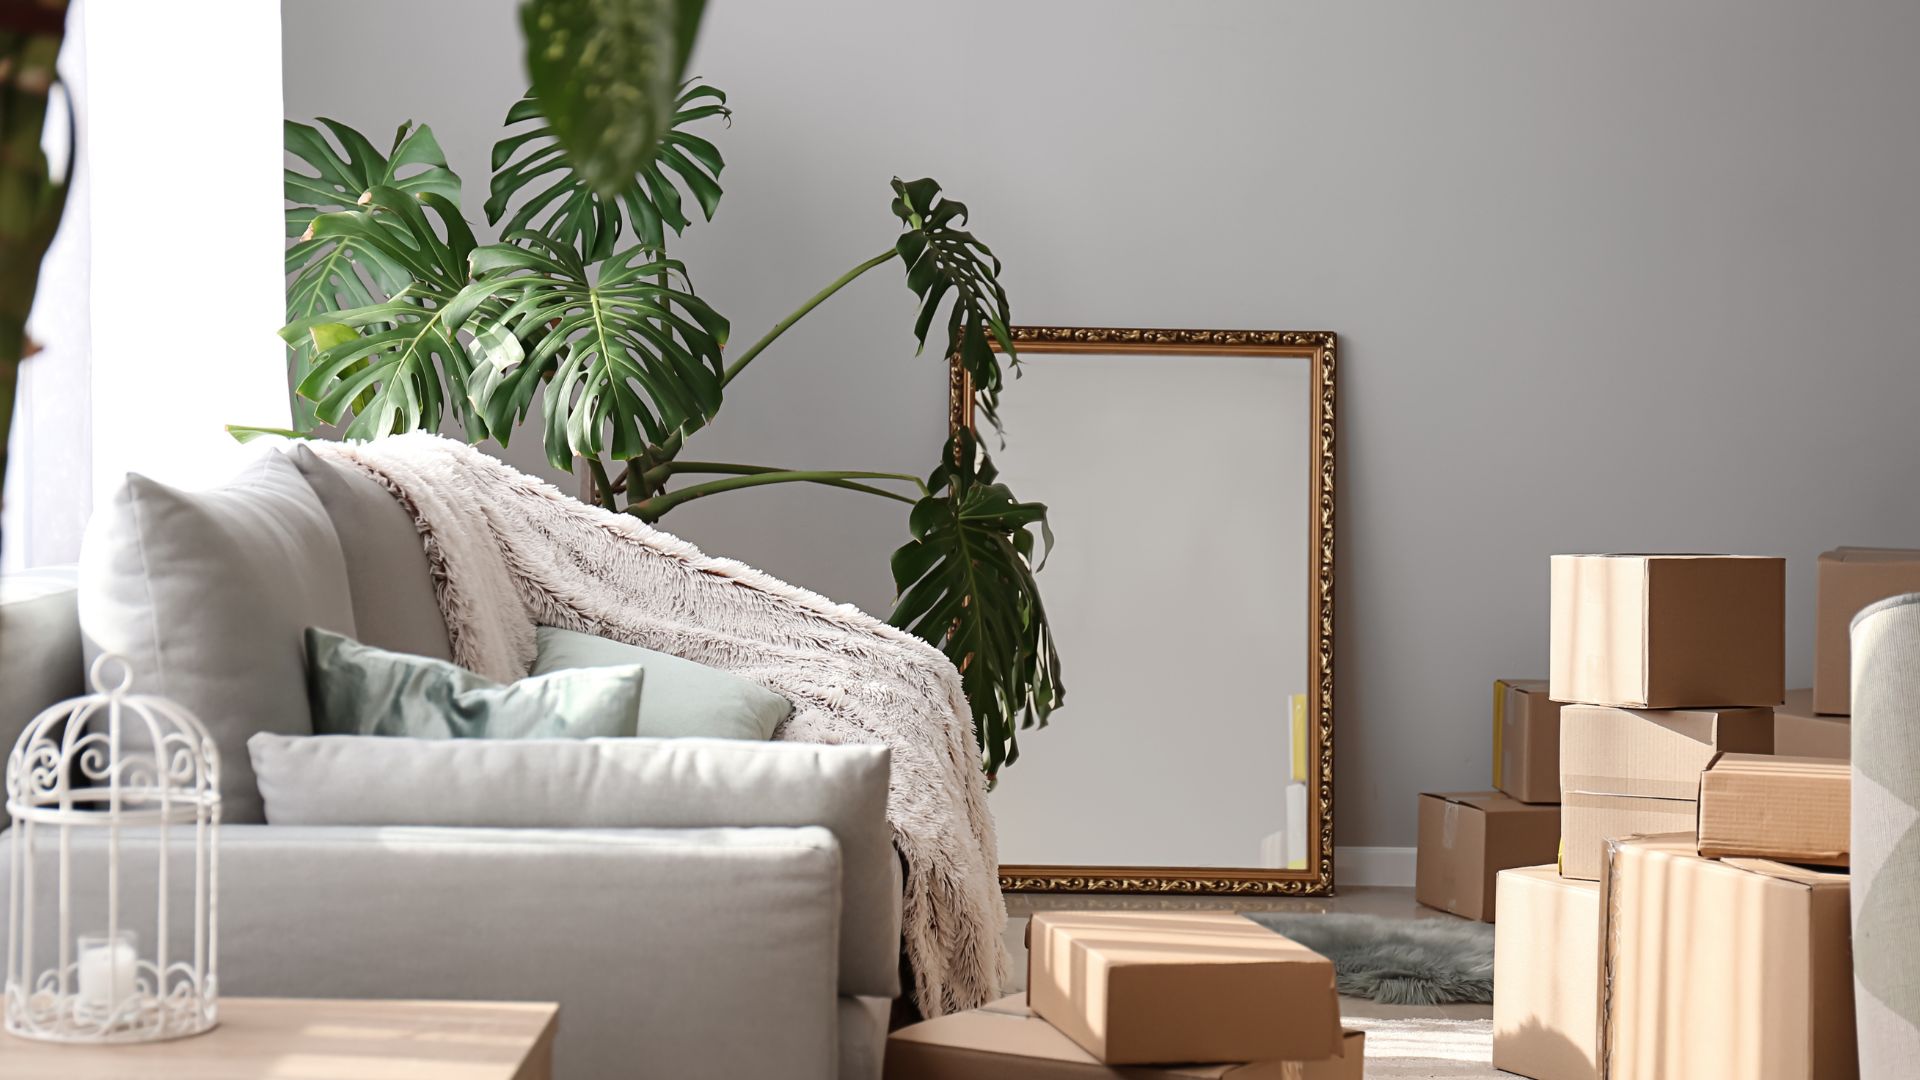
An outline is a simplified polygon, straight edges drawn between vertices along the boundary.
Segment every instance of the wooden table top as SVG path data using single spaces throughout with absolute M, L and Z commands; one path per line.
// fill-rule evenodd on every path
M 559 1006 L 549 1003 L 222 998 L 219 1002 L 219 1025 L 206 1034 L 167 1042 L 105 1046 L 57 1044 L 0 1035 L 0 1080 L 392 1080 L 551 1080 L 551 1050 Z

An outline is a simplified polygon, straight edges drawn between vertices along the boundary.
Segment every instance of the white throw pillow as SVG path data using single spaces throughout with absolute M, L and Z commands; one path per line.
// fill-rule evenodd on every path
M 109 651 L 127 660 L 135 691 L 162 695 L 188 708 L 209 728 L 219 752 L 223 821 L 247 823 L 265 820 L 245 740 L 254 732 L 304 734 L 313 731 L 304 677 L 303 632 L 310 625 L 352 636 L 356 633 L 343 554 L 332 523 L 306 481 L 284 456 L 269 451 L 223 488 L 189 493 L 131 473 L 109 504 L 93 515 L 82 548 L 78 613 L 90 656 Z

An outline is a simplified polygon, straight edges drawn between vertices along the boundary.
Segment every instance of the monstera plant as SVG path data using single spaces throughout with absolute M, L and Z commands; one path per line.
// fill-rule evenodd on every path
M 288 323 L 297 428 L 343 424 L 346 437 L 368 439 L 448 424 L 467 439 L 508 441 L 530 426 L 555 468 L 589 472 L 591 496 L 607 509 L 653 523 L 688 501 L 772 484 L 818 484 L 905 503 L 909 539 L 891 558 L 898 597 L 890 621 L 939 647 L 960 668 L 988 775 L 1018 758 L 1017 729 L 1043 725 L 1063 697 L 1059 662 L 1033 572 L 1050 542 L 1044 505 L 1016 500 L 970 432 L 950 439 L 930 475 L 699 460 L 685 451 L 719 412 L 735 382 L 794 323 L 862 274 L 897 262 L 917 300 L 913 334 L 969 372 L 981 414 L 992 419 L 1002 384 L 1001 356 L 1017 364 L 999 261 L 963 227 L 968 211 L 930 179 L 892 182 L 891 211 L 899 226 L 890 246 L 853 266 L 742 351 L 729 350 L 730 323 L 699 297 L 667 245 L 698 217 L 711 219 L 721 199 L 722 154 L 706 134 L 731 115 L 722 91 L 696 81 L 680 84 L 658 126 L 620 139 L 570 113 L 586 147 L 577 151 L 548 101 L 580 106 L 564 83 L 550 94 L 539 83 L 539 25 L 529 16 L 530 64 L 536 88 L 509 110 L 494 152 L 485 219 L 499 228 L 500 243 L 479 244 L 460 207 L 460 187 L 429 127 L 404 124 L 384 150 L 341 122 L 287 123 L 286 148 L 306 166 L 286 173 Z

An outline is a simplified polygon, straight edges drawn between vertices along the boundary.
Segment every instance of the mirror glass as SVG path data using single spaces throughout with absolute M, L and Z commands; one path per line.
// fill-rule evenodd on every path
M 1064 665 L 1067 702 L 1047 728 L 1020 733 L 1018 762 L 1002 770 L 990 799 L 997 823 L 1003 875 L 1013 888 L 1067 889 L 1120 875 L 1149 890 L 1193 885 L 1196 874 L 1217 886 L 1176 891 L 1243 891 L 1251 883 L 1292 880 L 1310 892 L 1323 876 L 1313 682 L 1317 673 L 1316 506 L 1322 361 L 1318 350 L 1193 352 L 1141 344 L 1054 352 L 1019 341 L 1021 378 L 999 400 L 1006 443 L 989 442 L 1003 478 L 1023 497 L 1045 503 L 1058 541 L 1039 578 Z

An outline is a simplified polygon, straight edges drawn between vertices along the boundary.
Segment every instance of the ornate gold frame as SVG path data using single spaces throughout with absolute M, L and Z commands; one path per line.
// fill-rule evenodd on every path
M 1265 331 L 1016 326 L 1010 329 L 1016 348 L 1023 353 L 1103 353 L 1136 350 L 1164 354 L 1293 356 L 1311 362 L 1318 437 L 1313 441 L 1309 639 L 1310 646 L 1309 757 L 1317 783 L 1309 798 L 1309 836 L 1317 839 L 1305 869 L 1011 865 L 1000 866 L 1001 888 L 1013 892 L 1130 893 L 1309 896 L 1331 894 L 1334 886 L 1333 808 L 1334 560 L 1337 338 L 1330 331 Z M 970 380 L 956 357 L 949 364 L 949 430 L 972 426 L 974 402 Z

